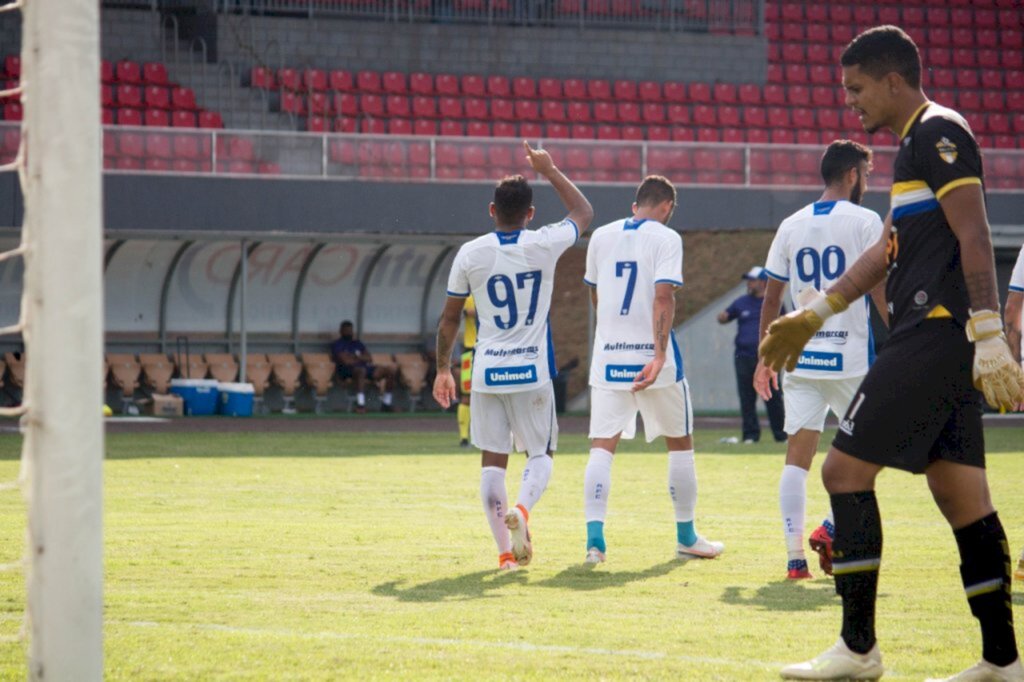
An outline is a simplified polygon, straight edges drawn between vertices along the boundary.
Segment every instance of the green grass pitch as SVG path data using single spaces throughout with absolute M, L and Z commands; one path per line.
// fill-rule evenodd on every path
M 782 464 L 780 445 L 719 445 L 723 431 L 698 431 L 698 530 L 727 544 L 718 561 L 674 561 L 674 522 L 666 485 L 667 461 L 660 448 L 625 443 L 615 462 L 607 526 L 608 563 L 586 571 L 581 488 L 588 445 L 583 437 L 563 435 L 551 485 L 531 518 L 536 550 L 533 566 L 513 573 L 500 573 L 478 495 L 479 455 L 454 448 L 454 433 L 109 435 L 105 471 L 105 666 L 108 680 L 582 679 L 774 680 L 781 665 L 814 656 L 837 638 L 840 612 L 832 581 L 820 575 L 811 556 L 816 579 L 793 584 L 784 580 L 785 554 L 777 506 L 777 483 Z M 980 654 L 979 632 L 962 595 L 955 543 L 920 477 L 888 470 L 878 484 L 885 536 L 877 629 L 889 678 L 910 679 L 948 675 L 974 663 Z M 1015 557 L 1024 542 L 1024 429 L 988 429 L 990 482 Z M 25 644 L 18 639 L 25 605 L 24 575 L 0 572 L 0 679 L 25 679 Z M 17 560 L 24 550 L 25 506 L 18 492 L 0 492 L 0 564 Z M 21 437 L 0 434 L 0 482 L 16 478 Z M 808 531 L 818 524 L 827 502 L 818 477 L 820 455 L 809 478 Z M 508 477 L 513 501 L 524 459 L 513 457 Z

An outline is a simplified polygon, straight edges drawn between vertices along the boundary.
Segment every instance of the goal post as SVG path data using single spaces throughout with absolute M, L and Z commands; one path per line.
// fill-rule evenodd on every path
M 24 433 L 25 492 L 28 504 L 27 608 L 29 645 L 28 678 L 34 680 L 101 680 L 103 675 L 102 582 L 103 347 L 101 153 L 99 4 L 96 0 L 23 0 L 22 78 L 24 167 L 21 174 L 25 204 L 23 227 L 25 279 L 21 313 L 26 356 Z

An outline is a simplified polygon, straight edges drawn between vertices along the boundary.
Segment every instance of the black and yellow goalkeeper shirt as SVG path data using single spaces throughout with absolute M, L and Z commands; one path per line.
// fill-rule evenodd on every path
M 893 332 L 911 327 L 926 318 L 954 318 L 962 325 L 968 318 L 969 301 L 961 263 L 959 244 L 938 201 L 955 188 L 969 184 L 984 184 L 980 149 L 967 123 L 956 111 L 927 101 L 912 117 L 903 132 L 895 162 L 891 201 L 893 224 L 887 247 L 888 275 L 886 294 L 890 307 L 890 327 Z

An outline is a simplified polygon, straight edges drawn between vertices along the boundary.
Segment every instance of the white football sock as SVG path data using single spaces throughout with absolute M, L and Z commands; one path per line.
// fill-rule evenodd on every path
M 523 474 L 522 481 L 518 496 L 517 504 L 522 506 L 529 512 L 539 500 L 547 486 L 552 472 L 553 464 L 553 458 L 545 454 L 528 457 Z
M 483 467 L 481 470 L 480 493 L 485 513 L 500 554 L 511 552 L 511 540 L 504 519 L 508 504 L 505 482 L 506 469 L 498 467 Z
M 791 465 L 786 465 L 783 470 L 779 485 L 779 503 L 783 524 L 783 528 L 789 560 L 804 559 L 803 540 L 806 499 L 806 482 L 808 471 L 797 466 Z
M 697 483 L 693 450 L 669 451 L 669 490 L 672 498 L 675 511 L 675 518 L 677 522 L 690 522 L 694 520 L 697 497 Z
M 365 406 L 365 394 L 362 392 L 358 392 L 356 397 L 357 405 L 361 406 Z
M 607 513 L 608 497 L 610 493 L 611 473 L 613 458 L 613 453 L 601 448 L 592 448 L 585 471 L 584 492 L 584 501 L 585 521 L 605 521 Z
M 392 392 L 384 392 L 381 397 L 381 401 L 382 405 L 389 406 L 392 404 L 393 396 Z

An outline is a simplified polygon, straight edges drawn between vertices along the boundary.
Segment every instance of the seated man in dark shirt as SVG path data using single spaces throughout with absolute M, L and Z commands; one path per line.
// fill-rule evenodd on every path
M 395 377 L 394 369 L 390 366 L 377 367 L 371 363 L 371 356 L 365 345 L 355 338 L 353 322 L 346 320 L 341 323 L 339 330 L 340 337 L 331 344 L 331 354 L 337 365 L 338 377 L 342 380 L 353 379 L 356 385 L 357 395 L 356 411 L 363 414 L 366 410 L 365 387 L 367 380 L 382 382 L 381 408 L 382 412 L 392 412 L 392 394 Z

